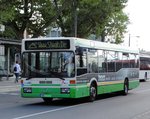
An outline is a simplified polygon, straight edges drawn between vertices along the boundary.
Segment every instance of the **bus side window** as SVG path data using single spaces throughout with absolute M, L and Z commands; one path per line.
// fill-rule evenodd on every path
M 97 56 L 98 58 L 98 54 L 97 50 L 93 49 L 88 49 L 88 68 L 90 73 L 98 73 L 98 59 Z
M 135 55 L 136 59 L 135 61 L 136 63 L 135 62 L 136 66 L 134 67 L 139 68 L 139 64 L 140 66 L 139 61 L 139 55 Z M 149 63 L 148 62 L 148 64 L 149 64 Z
M 87 73 L 87 55 L 86 50 L 82 50 L 82 53 L 76 55 L 76 62 L 77 72 L 77 76 Z
M 119 71 L 122 67 L 123 63 L 122 65 L 122 52 L 117 52 L 117 56 L 116 65 L 116 71 Z
M 76 67 L 87 67 L 87 62 L 86 64 L 87 60 L 87 57 L 86 56 L 76 55 Z
M 87 68 L 77 68 L 77 76 L 87 73 Z
M 136 67 L 136 63 L 135 58 L 136 60 L 136 55 L 132 54 L 130 54 L 130 68 L 135 68 Z
M 107 60 L 108 70 L 106 71 L 111 72 L 115 72 L 116 70 L 116 60 L 115 62 L 116 58 L 115 55 L 116 55 L 114 51 L 107 51 Z
M 123 53 L 122 59 L 123 61 L 122 60 L 123 66 L 123 68 L 129 68 L 130 66 L 129 53 Z
M 105 60 L 106 60 L 105 51 L 101 50 L 98 50 L 98 72 L 102 73 L 100 72 L 106 72 L 107 71 L 106 68 L 107 66 Z

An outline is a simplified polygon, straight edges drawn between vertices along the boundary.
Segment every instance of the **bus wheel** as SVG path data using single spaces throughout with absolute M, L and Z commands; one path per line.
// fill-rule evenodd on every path
M 96 89 L 96 86 L 93 84 L 92 83 L 90 87 L 90 91 L 89 94 L 90 92 L 89 101 L 92 102 L 96 99 L 97 92 Z
M 52 98 L 43 98 L 44 102 L 48 104 L 52 102 Z
M 147 72 L 145 72 L 144 81 L 147 81 Z
M 125 79 L 124 86 L 123 95 L 127 95 L 128 93 L 129 88 L 128 81 L 129 80 Z

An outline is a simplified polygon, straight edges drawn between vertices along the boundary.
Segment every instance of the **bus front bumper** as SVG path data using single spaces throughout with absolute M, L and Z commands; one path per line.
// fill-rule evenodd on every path
M 89 96 L 89 87 L 86 85 L 82 86 L 75 86 L 63 87 L 47 88 L 31 87 L 22 87 L 21 90 L 21 96 L 25 98 L 42 98 L 46 97 L 53 98 L 77 98 Z

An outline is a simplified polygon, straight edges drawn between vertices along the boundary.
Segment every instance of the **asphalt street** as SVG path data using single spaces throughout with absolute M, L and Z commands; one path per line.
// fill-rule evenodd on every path
M 54 100 L 52 104 L 45 104 L 42 99 L 40 99 L 22 98 L 19 91 L 20 87 L 19 83 L 14 83 L 14 80 L 15 79 L 11 78 L 8 80 L 3 79 L 0 83 L 0 119 L 150 119 L 150 81 L 145 82 L 141 82 L 139 87 L 133 90 L 129 91 L 129 93 L 127 96 L 123 96 L 117 93 L 115 94 L 100 95 L 97 100 L 92 103 L 87 102 L 83 99 L 76 100 L 58 99 Z
M 5 78 L 2 78 L 1 82 L 0 80 L 0 93 L 6 93 L 15 91 L 19 91 L 20 87 L 20 82 L 16 83 L 13 81 L 15 81 L 15 77 L 10 77 L 8 81 L 7 78 L 3 77 Z

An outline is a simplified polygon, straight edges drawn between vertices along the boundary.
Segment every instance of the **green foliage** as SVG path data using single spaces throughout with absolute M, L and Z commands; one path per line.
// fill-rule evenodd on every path
M 15 9 L 13 5 L 12 6 L 12 1 L 10 0 L 9 2 L 6 0 L 0 0 L 0 23 L 6 22 L 8 20 L 12 20 L 14 18 L 15 12 L 14 14 L 15 10 Z
M 23 38 L 24 31 L 27 30 L 29 35 L 33 37 L 37 37 L 41 35 L 45 35 L 46 29 L 49 26 L 54 22 L 56 21 L 55 8 L 54 10 L 53 3 L 50 1 L 52 0 L 12 0 L 14 1 L 10 4 L 14 7 L 12 8 L 15 8 L 13 13 L 15 14 L 10 16 L 13 16 L 10 18 L 6 17 L 8 18 L 4 21 L 4 20 L 1 22 L 13 30 L 10 31 L 13 31 L 16 37 L 15 38 L 20 40 L 21 39 Z M 6 5 L 9 4 L 10 1 L 2 0 Z M 6 30 L 3 35 L 7 36 Z M 9 16 L 9 13 L 6 15 L 4 16 Z M 6 11 L 5 9 L 4 11 Z M 12 18 L 14 19 L 11 19 Z
M 96 34 L 96 37 L 101 37 L 103 42 L 104 41 L 105 41 L 107 36 L 111 36 L 112 39 L 115 39 L 114 43 L 118 43 L 122 42 L 123 35 L 126 31 L 126 29 L 128 22 L 128 16 L 124 13 L 122 11 L 125 6 L 127 2 L 127 0 L 9 0 L 11 1 L 5 0 L 1 0 L 0 3 L 0 12 L 2 19 L 1 17 L 0 23 L 1 23 L 5 24 L 7 29 L 6 30 L 3 35 L 9 36 L 10 37 L 14 37 L 17 39 L 22 39 L 24 31 L 27 30 L 28 34 L 31 37 L 45 36 L 47 33 L 49 29 L 49 27 L 60 27 L 62 30 L 62 35 L 65 36 L 74 36 L 75 29 L 75 25 L 77 25 L 77 36 L 80 37 L 86 38 L 92 34 Z M 4 7 L 4 6 L 8 6 L 9 7 Z
M 128 0 L 114 0 L 116 1 L 110 0 L 76 0 L 76 6 L 71 4 L 66 6 L 70 6 L 72 5 L 72 10 L 73 11 L 69 11 L 71 8 L 64 9 L 67 11 L 68 9 L 68 12 L 64 12 L 67 13 L 69 13 L 63 16 L 58 18 L 62 19 L 62 17 L 63 17 L 64 21 L 60 20 L 58 20 L 62 23 L 58 22 L 59 26 L 63 29 L 68 29 L 65 31 L 66 30 L 62 30 L 64 36 L 68 36 L 72 35 L 75 29 L 74 28 L 75 20 L 75 16 L 70 14 L 74 14 L 74 10 L 78 9 L 77 10 L 77 34 L 78 37 L 85 37 L 85 38 L 92 34 L 95 34 L 97 38 L 98 37 L 99 37 L 103 38 L 100 40 L 104 41 L 106 40 L 105 37 L 107 36 L 111 36 L 111 38 L 115 39 L 114 43 L 121 43 L 122 41 L 123 35 L 126 31 L 126 27 L 128 23 L 128 18 L 126 14 L 122 12 L 123 8 L 124 8 L 127 1 Z M 71 0 L 72 2 L 75 1 L 75 0 Z
M 121 11 L 118 12 L 115 12 L 109 20 L 110 20 L 107 25 L 107 27 L 105 27 L 105 32 L 107 36 L 112 36 L 112 39 L 115 39 L 115 41 L 111 41 L 117 44 L 124 42 L 122 41 L 125 31 L 126 33 L 127 26 L 129 23 L 129 21 L 128 16 Z

